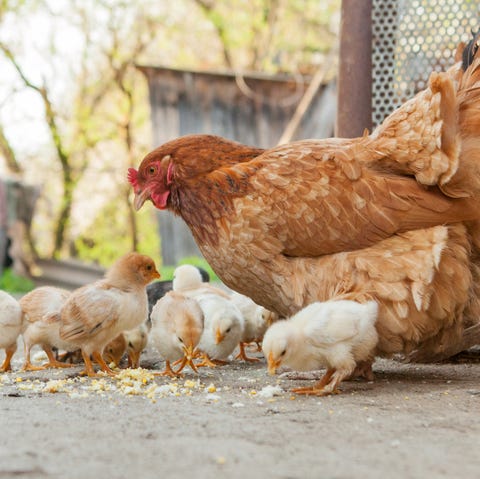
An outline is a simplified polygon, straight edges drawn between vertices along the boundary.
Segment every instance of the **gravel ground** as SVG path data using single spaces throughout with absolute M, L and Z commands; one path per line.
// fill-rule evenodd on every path
M 19 373 L 22 359 L 18 352 L 14 359 L 14 372 L 0 375 L 0 478 L 85 478 L 89 477 L 134 478 L 337 478 L 433 478 L 478 477 L 480 469 L 478 442 L 480 438 L 480 364 L 473 359 L 436 365 L 409 365 L 391 360 L 378 360 L 374 365 L 375 382 L 350 381 L 342 384 L 342 394 L 328 397 L 300 397 L 288 391 L 293 387 L 311 384 L 309 380 L 294 380 L 266 375 L 265 361 L 246 363 L 238 361 L 215 369 L 201 369 L 199 376 L 189 370 L 178 380 L 152 375 L 152 370 L 164 368 L 154 352 L 148 349 L 142 357 L 142 370 L 122 372 L 118 378 L 78 379 L 79 368 Z

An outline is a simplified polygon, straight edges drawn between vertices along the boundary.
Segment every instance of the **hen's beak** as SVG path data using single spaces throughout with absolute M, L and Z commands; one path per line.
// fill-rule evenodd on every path
M 143 205 L 150 197 L 150 193 L 147 188 L 143 190 L 139 190 L 135 192 L 135 195 L 133 205 L 135 210 L 138 211 Z
M 272 352 L 269 352 L 267 360 L 268 368 L 268 373 L 271 375 L 275 375 L 277 369 L 280 365 L 281 364 L 281 360 L 275 360 Z
M 224 339 L 224 334 L 222 334 L 220 330 L 217 329 L 216 332 L 215 339 L 215 343 L 218 344 Z

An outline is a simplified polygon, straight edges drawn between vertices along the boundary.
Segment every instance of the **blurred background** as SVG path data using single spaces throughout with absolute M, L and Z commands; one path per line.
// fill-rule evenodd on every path
M 133 249 L 148 254 L 164 267 L 192 260 L 196 253 L 192 241 L 175 222 L 159 230 L 158 214 L 152 206 L 134 214 L 126 173 L 128 166 L 137 166 L 144 155 L 162 142 L 190 132 L 212 132 L 251 144 L 273 147 L 280 138 L 313 75 L 321 68 L 337 40 L 340 16 L 340 0 L 158 0 L 0 0 L 0 255 L 11 250 L 3 264 L 1 288 L 16 280 L 11 275 L 12 265 L 20 276 L 36 277 L 52 267 L 51 259 L 107 267 L 120 255 Z M 334 94 L 331 90 L 325 113 L 330 119 L 320 134 L 311 127 L 306 136 L 330 136 L 333 132 Z M 334 78 L 336 58 L 331 59 L 323 84 Z

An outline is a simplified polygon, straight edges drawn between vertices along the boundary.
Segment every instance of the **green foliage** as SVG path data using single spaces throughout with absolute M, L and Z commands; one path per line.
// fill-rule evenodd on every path
M 85 230 L 74 242 L 74 248 L 78 259 L 92 263 L 96 263 L 104 267 L 108 267 L 122 255 L 132 250 L 131 239 L 126 233 L 128 217 L 125 204 L 120 201 L 116 202 L 112 200 L 99 212 L 90 227 Z M 156 263 L 160 264 L 159 258 L 160 252 L 158 229 L 155 216 L 152 210 L 148 208 L 144 208 L 137 213 L 139 240 L 138 251 L 152 257 Z
M 18 275 L 14 273 L 11 269 L 5 269 L 0 277 L 0 289 L 12 293 L 26 293 L 32 290 L 35 286 L 33 282 L 29 279 Z
M 211 267 L 204 258 L 199 257 L 195 256 L 189 256 L 191 257 L 186 257 L 179 261 L 179 263 L 175 266 L 162 266 L 160 270 L 161 276 L 162 276 L 161 280 L 169 280 L 173 279 L 173 274 L 176 267 L 185 264 L 190 264 L 205 269 L 208 273 L 210 277 L 211 282 L 219 281 L 219 279 Z

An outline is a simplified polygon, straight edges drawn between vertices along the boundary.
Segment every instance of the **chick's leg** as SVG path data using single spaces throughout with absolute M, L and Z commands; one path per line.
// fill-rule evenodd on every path
M 171 368 L 170 361 L 168 360 L 166 360 L 166 364 L 165 369 L 163 372 L 159 373 L 152 373 L 156 376 L 163 376 L 176 377 L 180 375 L 177 370 L 177 372 L 176 372 Z M 181 360 L 180 360 L 181 362 L 183 361 Z
M 115 376 L 116 374 L 106 363 L 101 353 L 97 351 L 92 352 L 92 354 L 93 358 L 104 372 L 111 376 Z
M 201 356 L 202 361 L 196 365 L 197 368 L 202 367 L 216 367 L 220 365 L 224 365 L 228 364 L 228 361 L 225 361 L 217 359 L 212 359 L 205 353 L 200 353 L 200 358 Z
M 22 371 L 40 371 L 45 369 L 44 365 L 40 366 L 34 366 L 31 362 L 30 356 L 31 346 L 28 341 L 24 339 L 24 354 L 25 358 L 24 363 L 22 367 Z
M 51 348 L 49 347 L 44 346 L 43 348 L 49 360 L 49 362 L 42 365 L 45 368 L 68 368 L 73 367 L 73 364 L 69 364 L 64 362 L 62 362 L 56 359 L 54 354 Z
M 352 374 L 354 367 L 346 369 L 337 369 L 329 368 L 322 379 L 315 385 L 309 388 L 302 388 L 292 389 L 292 391 L 298 394 L 309 395 L 324 396 L 332 394 L 337 394 L 341 391 L 337 390 L 339 384 L 346 378 Z
M 256 362 L 261 360 L 258 358 L 251 358 L 246 355 L 245 347 L 245 343 L 241 342 L 239 344 L 239 348 L 240 350 L 235 359 L 241 359 L 248 362 Z
M 16 346 L 11 348 L 6 348 L 5 351 L 6 355 L 3 363 L 1 367 L 0 368 L 0 372 L 4 372 L 11 371 L 11 360 L 16 350 Z
M 80 375 L 82 375 L 86 374 L 90 377 L 97 377 L 98 375 L 95 371 L 89 354 L 85 353 L 82 349 L 82 355 L 85 365 L 85 371 L 80 373 Z

